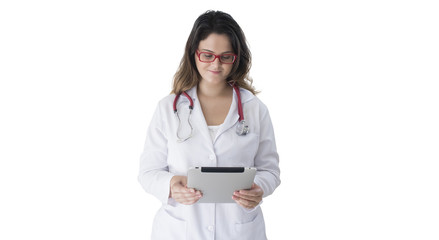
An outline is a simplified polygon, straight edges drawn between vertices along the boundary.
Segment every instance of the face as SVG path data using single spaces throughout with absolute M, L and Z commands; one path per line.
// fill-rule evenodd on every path
M 226 79 L 229 75 L 233 67 L 233 64 L 226 64 L 220 62 L 219 58 L 216 58 L 212 63 L 201 62 L 196 52 L 195 56 L 197 69 L 203 79 L 200 81 L 206 81 L 206 83 L 217 84 L 225 83 Z M 228 36 L 224 34 L 220 34 L 212 33 L 207 38 L 199 42 L 198 52 L 205 52 L 215 54 L 215 55 L 232 54 L 234 53 L 230 42 Z M 231 56 L 224 55 L 224 60 Z

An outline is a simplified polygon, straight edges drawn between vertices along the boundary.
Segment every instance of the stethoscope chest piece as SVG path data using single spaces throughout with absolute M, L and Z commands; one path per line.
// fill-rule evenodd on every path
M 236 129 L 236 133 L 241 136 L 243 136 L 249 133 L 249 128 L 245 121 L 246 120 L 242 120 L 240 121 L 239 121 L 237 126 Z

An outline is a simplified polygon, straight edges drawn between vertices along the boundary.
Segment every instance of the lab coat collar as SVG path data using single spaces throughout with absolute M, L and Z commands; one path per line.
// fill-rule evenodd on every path
M 188 95 L 193 99 L 194 103 L 194 107 L 193 114 L 194 122 L 198 123 L 197 127 L 199 132 L 206 138 L 211 142 L 209 131 L 201 107 L 199 100 L 198 102 L 197 90 L 197 86 L 196 86 L 187 91 Z M 217 135 L 214 141 L 215 142 L 218 137 L 223 133 L 232 127 L 238 122 L 239 118 L 238 109 L 238 104 L 237 106 L 238 99 L 235 91 L 233 91 L 233 97 L 231 105 L 228 113 L 225 120 L 221 126 L 218 130 Z M 251 92 L 243 88 L 239 88 L 240 92 L 242 105 L 251 100 L 255 97 Z M 188 98 L 179 98 L 184 101 L 188 101 Z M 246 116 L 243 117 L 246 118 Z

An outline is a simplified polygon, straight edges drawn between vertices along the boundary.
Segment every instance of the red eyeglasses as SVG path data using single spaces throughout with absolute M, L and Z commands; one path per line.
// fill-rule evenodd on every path
M 221 63 L 226 64 L 233 64 L 235 61 L 237 57 L 237 55 L 235 54 L 228 54 L 216 55 L 210 52 L 201 52 L 197 51 L 197 55 L 200 61 L 202 62 L 209 63 L 213 62 L 218 58 Z

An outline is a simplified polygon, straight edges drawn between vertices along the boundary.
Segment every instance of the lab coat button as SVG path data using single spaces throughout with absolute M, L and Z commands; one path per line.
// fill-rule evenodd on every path
M 210 225 L 212 226 L 208 226 L 208 230 L 212 232 L 213 230 L 214 232 L 214 226 Z
M 209 155 L 209 159 L 212 160 L 213 160 L 215 159 L 215 155 L 213 154 L 211 155 Z

